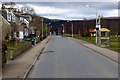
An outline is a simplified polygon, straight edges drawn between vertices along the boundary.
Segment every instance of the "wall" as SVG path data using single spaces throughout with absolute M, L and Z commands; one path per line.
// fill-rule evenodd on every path
M 5 37 L 8 35 L 6 34 L 10 35 L 11 27 L 10 23 L 1 15 L 0 15 L 2 18 L 2 23 L 3 21 L 2 26 L 2 40 L 5 40 Z

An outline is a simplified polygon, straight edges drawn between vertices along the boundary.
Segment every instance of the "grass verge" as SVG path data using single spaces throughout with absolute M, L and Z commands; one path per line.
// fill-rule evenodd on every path
M 120 41 L 120 37 L 111 37 L 110 40 L 110 46 L 108 47 L 103 47 L 111 50 L 112 50 L 116 52 L 120 53 L 120 44 L 119 46 L 120 42 L 119 39 Z M 95 37 L 90 37 L 92 38 L 88 37 L 84 37 L 74 36 L 75 39 L 77 39 L 85 41 L 93 44 L 96 45 L 95 41 Z M 64 36 L 61 37 L 70 37 L 72 36 L 68 36 L 64 35 Z

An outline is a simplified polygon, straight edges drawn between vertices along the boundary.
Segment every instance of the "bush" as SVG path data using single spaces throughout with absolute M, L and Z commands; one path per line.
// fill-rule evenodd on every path
M 84 30 L 82 36 L 85 37 L 89 37 L 89 31 L 87 29 L 85 32 Z

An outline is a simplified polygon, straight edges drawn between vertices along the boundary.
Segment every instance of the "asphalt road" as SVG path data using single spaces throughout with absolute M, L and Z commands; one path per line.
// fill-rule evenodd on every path
M 87 48 L 73 41 L 68 39 L 69 38 L 65 38 L 58 36 L 52 36 L 50 40 L 46 46 L 46 47 L 36 63 L 33 71 L 31 75 L 31 78 L 117 78 L 118 76 L 118 64 L 115 62 Z

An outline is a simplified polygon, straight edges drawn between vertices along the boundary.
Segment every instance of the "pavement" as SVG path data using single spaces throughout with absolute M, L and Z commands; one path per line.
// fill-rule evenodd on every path
M 57 36 L 52 36 L 50 40 L 42 52 L 41 56 L 39 56 L 39 57 L 35 64 L 31 73 L 30 78 L 117 78 L 118 76 L 118 65 L 115 61 L 111 60 L 104 56 L 99 54 L 99 53 L 88 48 L 80 44 L 79 44 L 72 40 L 65 37 Z M 81 41 L 81 43 L 85 44 L 86 43 Z
M 68 38 L 70 39 L 88 48 L 91 49 L 96 52 L 114 61 L 118 63 L 119 63 L 118 56 L 119 53 L 116 52 L 105 48 L 103 48 L 99 46 L 97 46 L 93 44 L 89 43 L 85 41 L 80 40 L 69 37 Z
M 35 62 L 38 56 L 40 55 L 41 51 L 42 51 L 49 40 L 50 38 L 50 37 L 49 35 L 46 39 L 40 42 L 32 47 L 28 50 L 24 52 L 20 55 L 14 60 L 10 61 L 6 64 L 2 70 L 2 77 L 5 78 L 25 78 L 27 75 L 32 66 Z

